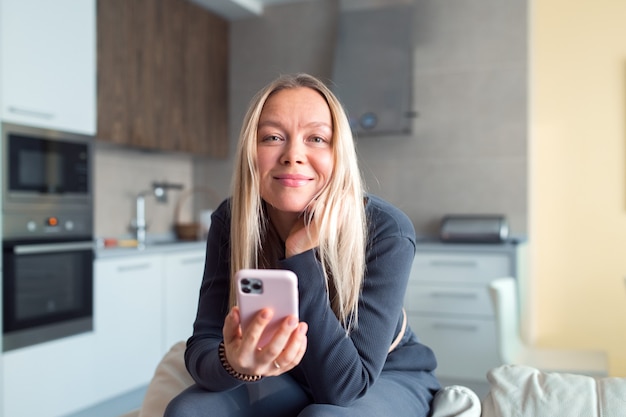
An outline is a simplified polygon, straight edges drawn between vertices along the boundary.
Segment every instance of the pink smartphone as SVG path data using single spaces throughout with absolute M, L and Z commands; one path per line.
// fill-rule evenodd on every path
M 237 272 L 235 276 L 237 287 L 237 302 L 240 309 L 242 330 L 244 331 L 257 312 L 266 307 L 272 308 L 274 312 L 273 318 L 264 331 L 257 346 L 262 347 L 267 344 L 285 317 L 291 315 L 298 317 L 298 286 L 296 274 L 290 270 L 268 269 L 244 269 Z

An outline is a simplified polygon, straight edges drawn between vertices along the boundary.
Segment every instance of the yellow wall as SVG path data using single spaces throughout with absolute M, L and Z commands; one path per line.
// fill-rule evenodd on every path
M 529 235 L 530 239 L 529 310 L 533 316 L 528 318 L 532 334 L 538 346 L 598 348 L 608 351 L 612 376 L 626 376 L 626 203 L 626 0 L 534 0 L 530 10 L 530 127 L 530 195 Z

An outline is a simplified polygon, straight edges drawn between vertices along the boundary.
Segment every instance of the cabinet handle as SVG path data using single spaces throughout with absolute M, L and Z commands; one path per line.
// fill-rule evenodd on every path
M 443 323 L 434 323 L 432 327 L 436 330 L 450 330 L 472 332 L 476 332 L 478 329 L 478 327 L 474 325 L 465 324 Z
M 119 266 L 118 269 L 119 272 L 126 272 L 138 270 L 147 269 L 150 267 L 150 263 L 143 263 L 141 264 L 129 265 L 123 266 Z
M 468 268 L 466 267 L 474 268 L 478 266 L 478 262 L 471 260 L 430 260 L 430 265 L 434 267 L 453 267 Z
M 192 257 L 194 258 L 189 258 L 181 259 L 180 263 L 184 265 L 202 263 L 200 262 L 204 262 L 204 257 Z
M 435 291 L 437 292 L 432 292 L 431 291 L 430 296 L 434 298 L 442 298 L 465 299 L 474 299 L 478 298 L 476 293 L 461 292 L 453 292 L 439 291 Z
M 46 112 L 39 111 L 13 107 L 9 107 L 8 110 L 12 113 L 18 114 L 35 117 L 43 119 L 52 119 L 54 118 L 54 114 Z

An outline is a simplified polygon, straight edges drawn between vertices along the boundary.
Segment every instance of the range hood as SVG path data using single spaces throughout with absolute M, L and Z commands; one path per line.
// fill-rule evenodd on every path
M 390 134 L 408 134 L 411 130 L 412 120 L 416 113 L 412 109 L 412 61 L 413 57 L 412 34 L 412 27 L 414 19 L 414 8 L 412 4 L 397 4 L 389 6 L 372 6 L 360 8 L 345 8 L 340 11 L 331 87 L 345 107 L 354 133 L 360 136 Z

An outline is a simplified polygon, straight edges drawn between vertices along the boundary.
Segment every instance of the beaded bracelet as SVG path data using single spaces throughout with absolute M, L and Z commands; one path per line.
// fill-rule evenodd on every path
M 222 365 L 228 374 L 244 382 L 255 382 L 261 379 L 263 377 L 260 375 L 248 375 L 237 372 L 232 367 L 228 362 L 226 357 L 225 350 L 224 342 L 222 341 L 219 346 L 219 357 Z

